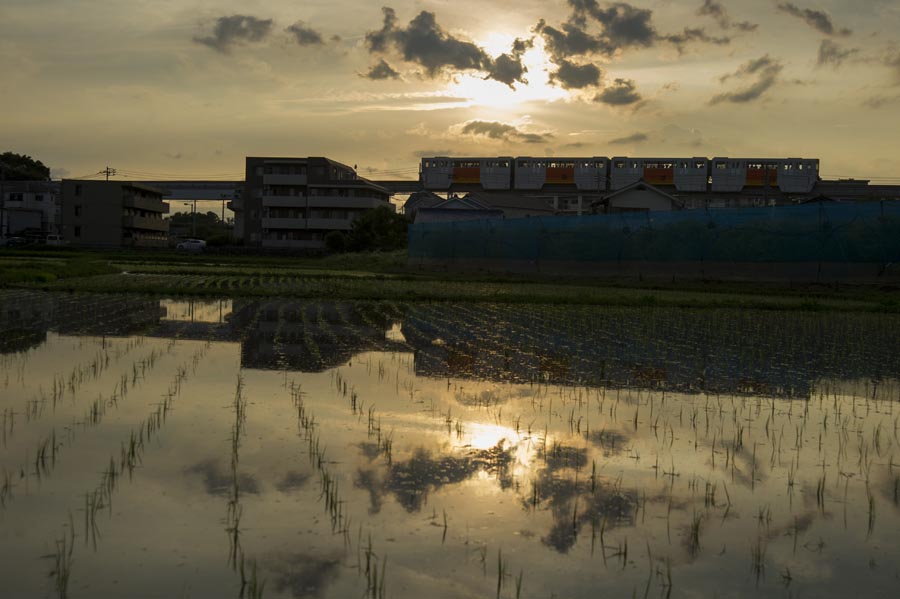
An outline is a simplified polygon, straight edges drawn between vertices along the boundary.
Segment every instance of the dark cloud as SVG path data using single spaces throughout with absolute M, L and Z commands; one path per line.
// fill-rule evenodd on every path
M 560 59 L 557 63 L 558 69 L 549 75 L 551 83 L 558 83 L 563 89 L 581 89 L 600 85 L 603 74 L 600 68 L 591 63 L 579 65 L 564 59 Z
M 371 67 L 366 73 L 359 75 L 369 79 L 375 80 L 396 79 L 400 79 L 400 73 L 391 67 L 384 59 L 380 59 L 376 64 Z
M 554 60 L 558 62 L 569 57 L 603 53 L 609 48 L 599 39 L 589 34 L 583 29 L 573 24 L 565 23 L 559 29 L 549 26 L 542 18 L 535 27 L 534 31 L 542 35 L 545 41 L 547 49 Z
M 571 21 L 583 27 L 587 25 L 587 16 L 600 23 L 603 29 L 602 36 L 612 50 L 634 47 L 651 47 L 658 38 L 656 30 L 652 23 L 652 11 L 648 9 L 641 9 L 622 2 L 607 4 L 605 8 L 601 8 L 596 0 L 569 0 L 569 4 L 573 10 Z
M 495 121 L 486 121 L 475 120 L 465 123 L 460 133 L 486 137 L 499 140 L 529 143 L 542 143 L 547 141 L 553 136 L 549 134 L 541 134 L 524 132 L 512 125 Z
M 496 80 L 511 86 L 517 82 L 525 83 L 524 74 L 528 71 L 521 60 L 523 52 L 529 47 L 530 41 L 516 40 L 510 53 L 502 54 L 495 60 L 483 49 L 472 42 L 457 38 L 443 30 L 436 20 L 435 13 L 422 10 L 405 28 L 397 25 L 396 13 L 392 7 L 382 7 L 383 21 L 381 30 L 366 32 L 365 42 L 370 52 L 383 54 L 393 47 L 404 60 L 424 67 L 426 76 L 434 78 L 446 72 L 479 71 L 486 73 L 486 78 Z
M 811 27 L 826 35 L 835 35 L 846 36 L 852 33 L 851 29 L 843 28 L 837 28 L 832 21 L 830 16 L 826 12 L 812 9 L 803 9 L 789 2 L 779 2 L 776 8 L 780 11 L 803 20 Z
M 888 67 L 894 71 L 896 83 L 900 84 L 900 51 L 895 51 L 885 56 L 884 60 L 884 64 Z
M 886 106 L 890 106 L 895 104 L 900 105 L 900 95 L 890 96 L 882 96 L 874 96 L 867 99 L 863 102 L 863 105 L 868 108 L 875 109 L 879 109 Z
M 567 21 L 557 27 L 549 25 L 542 18 L 533 30 L 542 36 L 553 61 L 558 65 L 564 60 L 579 57 L 596 55 L 609 58 L 626 49 L 652 47 L 661 42 L 672 43 L 681 54 L 689 43 L 701 43 L 721 45 L 730 43 L 730 38 L 723 36 L 710 36 L 702 27 L 687 27 L 680 33 L 660 34 L 653 23 L 651 10 L 638 8 L 624 2 L 606 3 L 603 7 L 595 0 L 567 0 L 572 11 Z M 596 34 L 588 30 L 593 27 L 600 29 Z M 753 24 L 747 24 L 751 29 Z
M 636 90 L 636 83 L 632 80 L 618 78 L 614 80 L 613 84 L 605 88 L 594 97 L 594 101 L 612 106 L 620 106 L 633 105 L 642 101 L 642 96 Z
M 322 45 L 324 42 L 322 35 L 318 31 L 306 26 L 303 21 L 298 21 L 285 29 L 285 30 L 293 35 L 297 43 L 302 46 L 317 45 Z
M 608 143 L 617 145 L 620 144 L 626 144 L 641 143 L 647 141 L 649 138 L 647 134 L 641 133 L 634 133 L 634 134 L 627 136 L 610 140 Z
M 681 33 L 667 35 L 663 38 L 674 45 L 680 54 L 684 53 L 686 44 L 695 42 L 699 42 L 717 45 L 727 45 L 732 41 L 728 36 L 717 37 L 708 35 L 703 28 L 693 28 L 685 27 Z
M 754 31 L 758 28 L 758 24 L 747 22 L 748 21 L 736 22 L 732 21 L 725 7 L 719 2 L 715 0 L 704 0 L 704 4 L 695 12 L 699 16 L 708 16 L 715 20 L 722 29 L 735 29 L 746 32 Z
M 820 44 L 817 60 L 817 66 L 824 66 L 829 65 L 836 69 L 842 65 L 849 58 L 859 53 L 859 48 L 844 48 L 831 40 L 827 39 L 823 39 Z
M 734 91 L 721 93 L 715 96 L 710 100 L 710 104 L 717 104 L 725 102 L 736 103 L 747 103 L 758 99 L 762 96 L 779 81 L 779 76 L 783 69 L 783 65 L 779 60 L 766 56 L 746 62 L 734 73 L 721 76 L 719 81 L 723 83 L 732 78 L 745 79 L 756 78 L 753 82 Z
M 259 19 L 255 17 L 246 15 L 233 15 L 218 18 L 211 36 L 194 38 L 195 42 L 208 46 L 222 53 L 229 53 L 234 45 L 247 42 L 258 42 L 268 36 L 271 31 L 273 23 L 272 19 Z
M 528 83 L 524 76 L 527 70 L 521 58 L 527 50 L 533 47 L 533 39 L 521 39 L 517 38 L 513 43 L 511 52 L 502 54 L 495 59 L 487 70 L 488 74 L 487 78 L 496 80 L 506 84 L 512 88 L 515 82 Z

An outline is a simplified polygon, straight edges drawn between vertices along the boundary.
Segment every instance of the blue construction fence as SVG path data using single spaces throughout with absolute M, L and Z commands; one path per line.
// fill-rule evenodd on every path
M 539 217 L 451 222 L 416 223 L 409 227 L 409 258 L 414 261 L 460 262 L 465 260 L 669 262 L 682 261 L 768 263 L 815 262 L 900 264 L 900 200 L 857 203 L 824 202 L 782 207 L 694 210 L 663 212 L 628 212 L 598 215 Z

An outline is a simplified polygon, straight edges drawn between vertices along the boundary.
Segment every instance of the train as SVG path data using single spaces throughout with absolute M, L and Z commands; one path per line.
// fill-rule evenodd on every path
M 424 189 L 433 191 L 448 190 L 455 187 L 480 187 L 485 190 L 540 190 L 547 188 L 558 191 L 568 188 L 582 192 L 601 192 L 621 189 L 641 180 L 652 185 L 672 187 L 678 192 L 738 192 L 755 189 L 777 190 L 786 193 L 810 193 L 819 179 L 819 160 L 802 158 L 755 158 L 703 157 L 681 158 L 585 157 L 577 158 L 537 157 L 456 157 L 439 156 L 421 158 L 420 180 Z

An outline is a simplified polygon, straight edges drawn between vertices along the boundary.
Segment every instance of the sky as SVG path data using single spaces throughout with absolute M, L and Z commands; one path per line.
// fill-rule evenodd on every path
M 29 154 L 51 167 L 54 178 L 88 176 L 108 166 L 130 179 L 243 178 L 244 156 L 326 156 L 358 168 L 360 175 L 375 179 L 415 178 L 422 155 L 493 156 L 795 157 L 820 158 L 823 177 L 869 177 L 885 182 L 900 182 L 900 3 L 895 0 L 638 0 L 612 3 L 595 0 L 387 0 L 385 4 L 343 0 L 1 0 L 0 13 L 0 150 Z

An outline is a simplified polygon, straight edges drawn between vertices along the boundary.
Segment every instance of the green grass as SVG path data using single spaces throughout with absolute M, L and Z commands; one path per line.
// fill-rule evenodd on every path
M 541 303 L 624 306 L 795 310 L 808 312 L 825 310 L 840 311 L 900 312 L 900 291 L 897 287 L 806 285 L 691 281 L 665 283 L 618 280 L 596 280 L 557 276 L 523 276 L 424 271 L 408 267 L 403 252 L 337 255 L 323 258 L 294 258 L 286 256 L 246 256 L 190 255 L 168 252 L 98 252 L 58 250 L 25 254 L 11 252 L 0 258 L 0 286 L 37 288 L 49 290 L 111 293 L 126 292 L 172 296 L 236 297 L 290 297 L 301 298 L 518 303 Z

